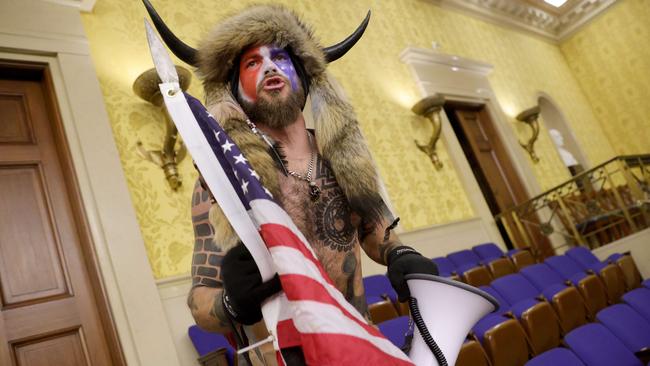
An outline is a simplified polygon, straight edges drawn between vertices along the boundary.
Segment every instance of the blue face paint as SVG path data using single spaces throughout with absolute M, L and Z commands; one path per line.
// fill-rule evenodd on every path
M 274 46 L 270 48 L 270 55 L 271 59 L 276 66 L 282 71 L 290 81 L 291 87 L 294 91 L 298 89 L 298 76 L 294 66 L 292 62 L 288 52 L 283 49 Z

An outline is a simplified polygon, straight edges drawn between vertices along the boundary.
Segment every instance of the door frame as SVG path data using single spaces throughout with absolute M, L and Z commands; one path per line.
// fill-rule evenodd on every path
M 94 251 L 97 275 L 103 285 L 100 291 L 108 305 L 124 359 L 128 365 L 180 365 L 165 313 L 151 269 L 114 140 L 111 127 L 78 9 L 63 4 L 36 0 L 24 0 L 19 2 L 0 2 L 0 59 L 46 64 L 50 71 L 63 134 L 69 150 L 71 178 L 76 180 L 83 215 L 86 222 L 86 232 L 90 252 Z
M 499 137 L 505 145 L 506 152 L 510 156 L 516 172 L 529 198 L 541 193 L 541 187 L 535 176 L 531 163 L 519 144 L 515 131 L 509 125 L 509 120 L 497 102 L 495 94 L 487 77 L 493 71 L 493 65 L 452 55 L 444 54 L 431 49 L 408 47 L 400 55 L 401 60 L 409 66 L 421 96 L 436 94 L 444 95 L 446 100 L 472 106 L 483 106 L 494 124 Z M 445 113 L 441 113 L 442 127 L 441 138 L 475 213 L 475 218 L 479 218 L 493 241 L 505 246 L 490 210 L 477 182 L 457 137 Z
M 60 114 L 50 68 L 47 63 L 22 60 L 8 60 L 0 57 L 0 72 L 7 70 L 15 70 L 19 73 L 39 73 L 43 79 L 39 81 L 42 87 L 44 107 L 52 133 L 52 137 L 61 171 L 65 191 L 69 200 L 71 215 L 79 242 L 80 255 L 84 264 L 91 288 L 89 295 L 95 299 L 93 303 L 97 305 L 100 322 L 100 328 L 103 333 L 113 365 L 126 365 L 111 311 L 99 268 L 88 219 L 84 211 L 78 183 Z

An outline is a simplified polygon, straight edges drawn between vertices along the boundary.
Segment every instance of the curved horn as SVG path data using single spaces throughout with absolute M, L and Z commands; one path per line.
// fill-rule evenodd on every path
M 142 0 L 155 26 L 165 43 L 176 56 L 183 61 L 193 66 L 197 66 L 198 62 L 197 57 L 197 50 L 189 46 L 175 36 L 171 30 L 166 25 L 162 19 L 148 0 Z
M 371 11 L 369 10 L 364 20 L 352 34 L 345 39 L 339 43 L 332 46 L 327 47 L 323 48 L 323 53 L 324 51 L 326 61 L 330 63 L 340 58 L 352 48 L 362 36 L 369 22 Z

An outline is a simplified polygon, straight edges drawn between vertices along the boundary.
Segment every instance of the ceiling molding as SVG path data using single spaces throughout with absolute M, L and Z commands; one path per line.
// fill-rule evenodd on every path
M 614 4 L 618 0 L 572 0 L 555 11 L 547 11 L 548 5 L 541 3 L 542 0 L 529 1 L 521 0 L 429 0 L 442 7 L 457 10 L 469 15 L 501 25 L 513 28 L 540 36 L 555 43 L 559 43 L 573 34 L 595 17 Z M 536 2 L 541 2 L 537 6 Z
M 97 0 L 41 0 L 49 2 L 62 5 L 76 8 L 83 12 L 92 12 L 94 6 Z

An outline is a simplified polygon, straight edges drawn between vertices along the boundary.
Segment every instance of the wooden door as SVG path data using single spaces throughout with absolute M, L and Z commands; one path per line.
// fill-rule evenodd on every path
M 505 148 L 487 111 L 484 106 L 471 106 L 452 104 L 445 106 L 445 110 L 464 151 L 489 207 L 494 216 L 529 199 L 526 191 Z M 540 234 L 536 228 L 532 239 L 535 243 L 534 252 L 544 256 L 553 253 L 548 239 Z M 497 225 L 509 247 L 521 247 L 525 245 L 525 239 L 515 232 L 511 238 L 497 220 Z
M 84 238 L 84 224 L 80 218 L 80 205 L 65 146 L 56 112 L 46 66 L 32 66 L 25 69 L 19 66 L 0 63 L 0 365 L 63 366 L 124 364 L 104 299 L 97 295 L 102 292 L 96 269 L 88 270 L 90 244 Z

